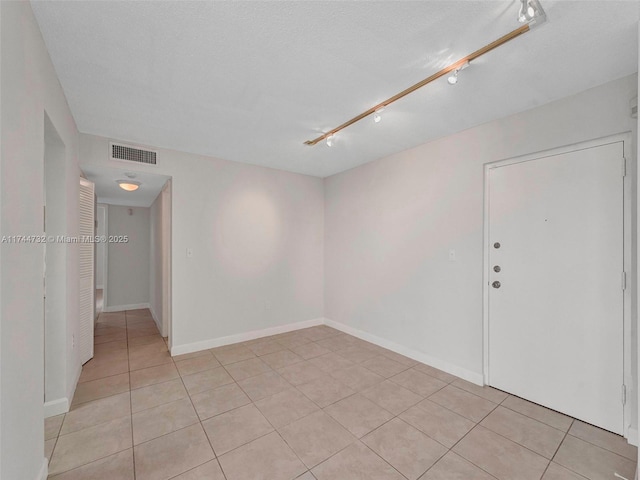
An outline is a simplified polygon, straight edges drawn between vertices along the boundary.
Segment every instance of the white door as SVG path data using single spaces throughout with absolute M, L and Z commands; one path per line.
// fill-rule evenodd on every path
M 80 240 L 79 244 L 80 264 L 80 286 L 79 295 L 80 299 L 79 310 L 79 333 L 78 346 L 82 365 L 93 357 L 95 304 L 95 254 L 93 238 L 95 234 L 95 209 L 94 184 L 81 177 L 79 191 L 80 195 L 79 204 L 80 217 L 79 222 L 79 230 Z
M 489 169 L 489 246 L 489 332 L 488 379 L 490 385 L 619 434 L 623 434 L 623 406 L 622 402 L 623 370 L 623 142 L 617 142 Z

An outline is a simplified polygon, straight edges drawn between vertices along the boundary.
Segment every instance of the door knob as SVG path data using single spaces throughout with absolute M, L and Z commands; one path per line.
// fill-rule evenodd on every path
M 493 288 L 500 288 L 501 284 L 499 281 L 494 281 L 492 284 Z
M 495 242 L 493 246 L 494 246 L 495 249 L 499 249 L 501 246 L 502 245 L 498 242 Z
M 496 264 L 493 268 L 494 272 L 498 273 L 499 272 L 501 271 L 501 267 L 497 265 Z

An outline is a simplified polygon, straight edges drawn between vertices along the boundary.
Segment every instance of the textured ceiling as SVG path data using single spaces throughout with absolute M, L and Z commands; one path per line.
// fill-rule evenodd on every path
M 542 1 L 549 22 L 481 58 L 461 74 L 459 83 L 452 88 L 443 78 L 389 107 L 378 125 L 368 118 L 340 133 L 331 149 L 323 143 L 311 148 L 302 144 L 519 26 L 517 1 L 361 1 L 97 2 L 32 1 L 33 8 L 80 131 L 141 144 L 173 149 L 324 177 L 452 133 L 558 99 L 637 71 L 637 25 L 640 10 L 638 1 Z

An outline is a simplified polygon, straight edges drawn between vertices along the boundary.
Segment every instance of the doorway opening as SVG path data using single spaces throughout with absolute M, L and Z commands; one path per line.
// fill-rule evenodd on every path
M 95 184 L 97 200 L 96 212 L 98 239 L 105 239 L 96 245 L 96 309 L 98 324 L 102 315 L 105 319 L 128 313 L 129 317 L 144 314 L 152 317 L 160 334 L 170 346 L 171 334 L 171 177 L 145 172 L 106 167 L 86 166 L 82 168 L 85 176 Z M 127 192 L 118 183 L 126 180 L 138 185 L 137 189 Z
M 66 244 L 53 241 L 46 241 L 43 250 L 43 287 L 44 309 L 43 313 L 44 333 L 44 404 L 46 417 L 66 411 L 66 382 L 70 327 L 67 323 L 66 280 Z M 66 170 L 65 166 L 66 148 L 53 123 L 45 111 L 44 116 L 44 152 L 43 159 L 44 185 L 43 230 L 47 238 L 55 238 L 66 233 L 67 228 L 66 187 Z

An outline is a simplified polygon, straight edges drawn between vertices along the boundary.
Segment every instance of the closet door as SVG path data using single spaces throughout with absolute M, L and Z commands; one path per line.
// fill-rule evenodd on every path
M 92 240 L 95 234 L 95 188 L 93 183 L 81 177 L 79 192 L 80 196 L 79 207 L 79 230 L 80 240 L 79 244 L 80 264 L 79 318 L 80 324 L 78 346 L 82 365 L 93 357 L 95 304 L 95 245 Z

